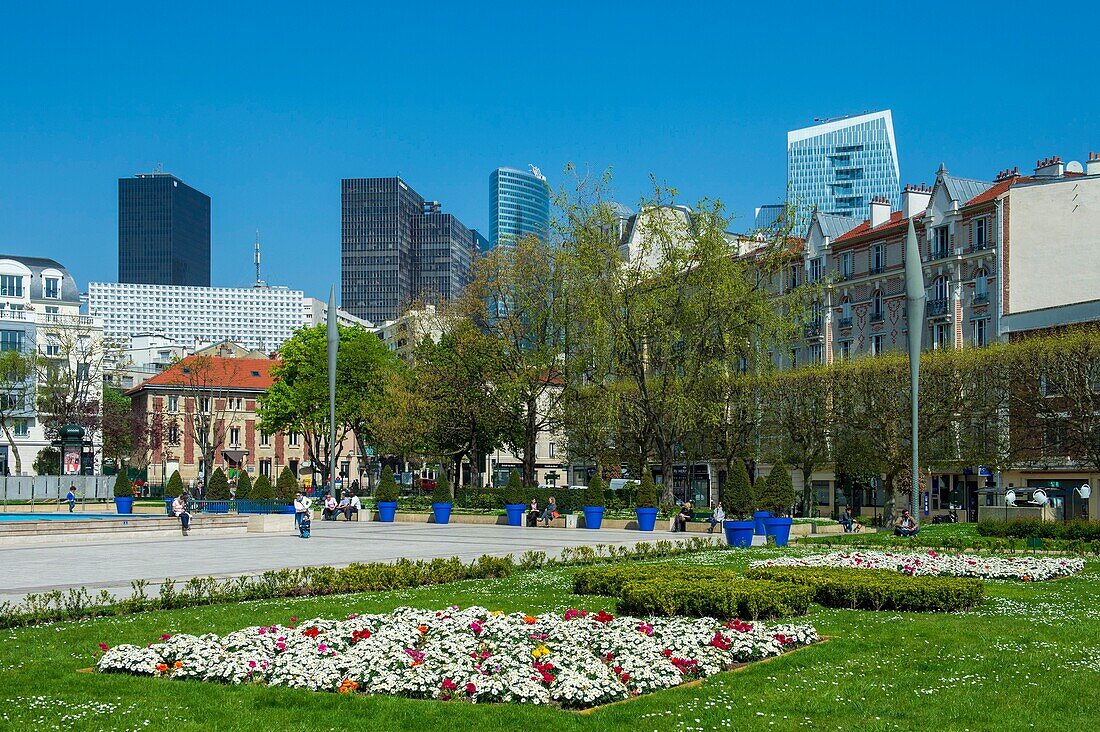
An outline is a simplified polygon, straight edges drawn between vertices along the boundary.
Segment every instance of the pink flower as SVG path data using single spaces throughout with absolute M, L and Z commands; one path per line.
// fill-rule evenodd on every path
M 108 645 L 102 642 L 98 643 L 98 648 L 103 652 L 105 652 L 109 650 L 109 649 Z
M 257 666 L 257 662 L 253 660 L 248 661 L 248 666 L 254 670 Z
M 473 696 L 476 692 L 476 687 L 474 683 L 470 682 L 466 684 L 465 689 L 466 693 Z
M 469 626 L 475 635 L 482 633 L 483 627 L 480 622 L 475 620 Z
M 172 635 L 165 633 L 160 636 L 160 640 L 162 641 L 166 641 L 170 639 Z

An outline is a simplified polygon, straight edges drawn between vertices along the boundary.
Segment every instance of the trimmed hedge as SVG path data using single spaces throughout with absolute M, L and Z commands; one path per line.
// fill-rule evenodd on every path
M 266 475 L 260 474 L 254 483 L 251 492 L 250 499 L 254 501 L 270 501 L 275 499 L 275 491 L 269 479 Z
M 1077 520 L 1066 522 L 1050 522 L 1033 519 L 1017 519 L 1002 521 L 985 519 L 977 524 L 977 533 L 982 536 L 1026 539 L 1034 537 L 1049 539 L 1092 541 L 1100 540 L 1100 522 Z
M 805 587 L 813 590 L 813 601 L 826 607 L 871 610 L 888 610 L 912 612 L 948 612 L 966 610 L 979 604 L 984 596 L 984 582 L 970 578 L 911 576 L 887 570 L 805 567 L 760 567 L 747 569 L 745 576 L 750 579 L 776 581 Z
M 128 476 L 126 469 L 118 473 L 114 483 L 113 492 L 114 497 L 127 497 L 132 498 L 134 495 L 133 485 Z
M 398 501 L 399 493 L 394 477 L 392 469 L 387 465 L 382 470 L 378 486 L 377 486 L 374 497 L 376 502 L 394 502 Z
M 176 470 L 171 475 L 163 492 L 163 496 L 167 498 L 174 498 L 180 496 L 183 492 L 184 486 L 178 470 Z
M 253 483 L 251 478 L 247 471 L 240 471 L 236 486 L 235 494 L 235 498 L 239 500 L 246 500 L 250 498 L 253 488 Z
M 645 565 L 639 566 L 590 568 L 574 574 L 574 593 L 584 595 L 606 595 L 618 598 L 617 609 L 619 613 L 650 615 L 678 615 L 700 617 L 764 619 L 806 614 L 813 595 L 812 588 L 785 583 L 747 579 L 731 571 L 708 567 Z

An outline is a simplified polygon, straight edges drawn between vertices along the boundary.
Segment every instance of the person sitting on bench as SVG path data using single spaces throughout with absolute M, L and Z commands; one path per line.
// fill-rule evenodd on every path
M 529 509 L 527 513 L 526 524 L 529 527 L 537 527 L 540 514 L 538 506 L 538 502 L 536 498 L 533 498 L 530 503 Z
M 361 507 L 361 503 L 359 498 L 353 490 L 350 495 L 345 497 L 348 501 L 348 505 L 342 509 L 346 520 L 350 521 L 355 514 L 356 518 Z
M 852 533 L 854 526 L 854 519 L 851 512 L 851 508 L 846 506 L 844 511 L 838 519 L 839 523 L 844 527 L 845 533 Z
M 917 535 L 919 531 L 919 527 L 915 519 L 910 514 L 909 510 L 904 510 L 899 518 L 894 521 L 894 535 L 904 537 L 912 537 Z
M 686 501 L 682 505 L 679 513 L 676 515 L 674 525 L 674 531 L 683 532 L 687 531 L 686 525 L 693 517 L 692 505 L 690 501 Z
M 323 520 L 335 521 L 337 517 L 337 503 L 335 497 L 330 493 L 326 491 L 323 504 Z

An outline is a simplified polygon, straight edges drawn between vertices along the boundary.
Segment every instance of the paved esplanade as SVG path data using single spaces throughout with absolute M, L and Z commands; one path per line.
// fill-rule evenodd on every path
M 129 596 L 131 579 L 145 579 L 155 584 L 166 578 L 184 580 L 197 576 L 225 577 L 282 568 L 321 565 L 343 566 L 355 562 L 391 562 L 399 558 L 422 559 L 457 556 L 467 561 L 486 554 L 499 555 L 512 554 L 516 557 L 531 549 L 556 556 L 563 548 L 596 544 L 632 546 L 638 543 L 679 537 L 662 531 L 647 532 L 607 529 L 598 530 L 512 527 L 494 525 L 326 522 L 314 520 L 311 539 L 302 540 L 295 534 L 254 534 L 204 539 L 198 531 L 189 536 L 151 541 L 99 541 L 67 545 L 4 548 L 4 567 L 0 575 L 0 601 L 19 601 L 28 593 L 84 586 L 95 596 L 102 588 L 120 596 Z M 146 591 L 156 595 L 155 586 Z

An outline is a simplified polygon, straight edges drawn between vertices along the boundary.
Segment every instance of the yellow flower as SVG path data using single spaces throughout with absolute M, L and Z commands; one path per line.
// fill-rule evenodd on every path
M 544 646 L 541 645 L 532 650 L 532 656 L 537 659 L 550 654 L 550 650 Z
M 499 610 L 495 610 L 490 613 L 493 616 L 498 616 L 503 614 L 503 611 Z

